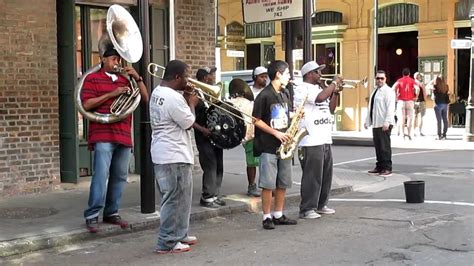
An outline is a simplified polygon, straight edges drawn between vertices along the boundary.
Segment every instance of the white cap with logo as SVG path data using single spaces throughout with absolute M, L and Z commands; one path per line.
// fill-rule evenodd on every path
M 325 68 L 325 64 L 319 65 L 315 62 L 314 61 L 310 61 L 303 65 L 301 69 L 301 74 L 303 77 L 309 72 L 315 70 L 321 70 Z
M 257 75 L 268 73 L 268 72 L 266 68 L 262 66 L 259 66 L 255 68 L 254 71 L 254 76 L 259 76 Z

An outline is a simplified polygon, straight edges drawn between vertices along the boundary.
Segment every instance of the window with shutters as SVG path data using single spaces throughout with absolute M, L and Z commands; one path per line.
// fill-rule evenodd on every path
M 379 13 L 378 24 L 379 27 L 389 27 L 407 25 L 411 25 L 419 22 L 419 6 L 412 4 L 393 4 L 395 5 L 390 5 L 379 9 Z

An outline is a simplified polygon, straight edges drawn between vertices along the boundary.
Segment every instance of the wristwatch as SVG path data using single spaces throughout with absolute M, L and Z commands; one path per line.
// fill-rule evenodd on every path
M 139 78 L 134 81 L 138 82 L 136 83 L 143 82 L 143 79 L 140 75 Z

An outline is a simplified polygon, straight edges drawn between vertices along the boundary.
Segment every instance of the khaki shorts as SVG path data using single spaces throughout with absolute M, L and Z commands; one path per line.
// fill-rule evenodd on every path
M 414 111 L 415 111 L 415 115 L 421 114 L 421 116 L 424 116 L 426 112 L 426 104 L 423 100 L 423 102 L 415 102 Z

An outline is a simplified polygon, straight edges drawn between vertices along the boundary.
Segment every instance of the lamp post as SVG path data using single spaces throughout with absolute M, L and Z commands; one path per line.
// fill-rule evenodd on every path
M 303 64 L 308 62 L 312 60 L 311 44 L 312 38 L 312 23 L 311 19 L 312 7 L 312 0 L 304 0 L 303 3 L 303 21 L 304 25 L 303 44 Z
M 373 43 L 374 47 L 373 51 L 374 63 L 374 77 L 378 69 L 378 0 L 374 0 L 374 22 L 373 20 L 374 26 L 373 24 L 374 30 Z
M 473 97 L 474 83 L 474 43 L 471 41 L 471 50 L 470 75 L 469 92 L 468 103 L 466 107 L 466 119 L 464 140 L 470 142 L 474 142 L 474 101 Z M 474 5 L 472 5 L 470 11 L 471 29 L 471 33 L 474 33 Z

